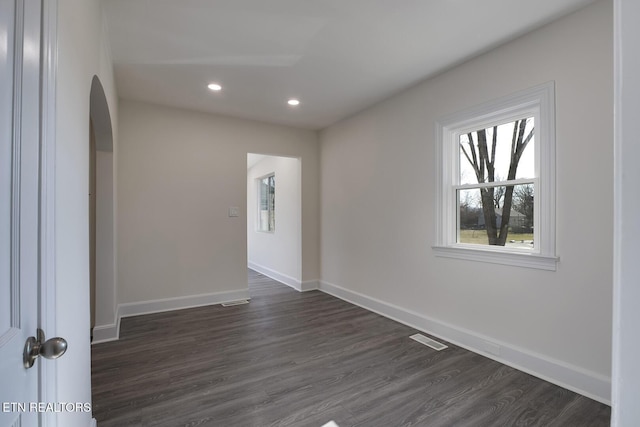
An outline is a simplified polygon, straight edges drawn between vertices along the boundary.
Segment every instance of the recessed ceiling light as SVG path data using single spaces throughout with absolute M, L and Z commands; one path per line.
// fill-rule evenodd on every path
M 222 88 L 223 87 L 219 84 L 215 83 L 211 83 L 207 86 L 210 90 L 215 91 L 220 91 Z
M 291 106 L 296 106 L 300 104 L 300 101 L 296 99 L 290 99 L 286 102 Z

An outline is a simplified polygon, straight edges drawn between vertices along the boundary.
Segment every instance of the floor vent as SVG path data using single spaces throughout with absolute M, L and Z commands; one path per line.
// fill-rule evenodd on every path
M 227 307 L 245 304 L 247 304 L 250 302 L 247 300 L 239 300 L 235 301 L 231 301 L 220 304 L 224 307 Z
M 410 337 L 410 338 L 429 347 L 438 351 L 448 348 L 448 346 L 436 341 L 421 334 L 415 334 L 411 336 Z

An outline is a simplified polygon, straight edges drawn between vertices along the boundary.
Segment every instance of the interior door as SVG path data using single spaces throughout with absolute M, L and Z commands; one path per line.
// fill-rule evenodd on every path
M 39 206 L 40 94 L 40 60 L 41 7 L 40 0 L 0 0 L 0 405 L 0 426 L 12 426 L 28 427 L 37 426 L 40 415 L 37 408 L 39 380 L 39 363 L 29 369 L 25 368 L 23 360 L 24 347 L 28 338 L 35 335 L 38 327 L 38 296 L 39 262 L 38 258 Z

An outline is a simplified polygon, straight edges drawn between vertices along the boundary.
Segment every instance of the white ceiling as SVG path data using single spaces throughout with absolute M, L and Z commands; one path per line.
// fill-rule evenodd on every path
M 124 98 L 312 129 L 321 129 L 405 88 L 592 2 L 592 0 L 102 0 L 106 16 L 119 96 Z M 206 89 L 206 84 L 216 81 L 224 87 L 220 93 L 214 93 Z M 289 97 L 298 97 L 302 103 L 295 109 L 285 103 Z

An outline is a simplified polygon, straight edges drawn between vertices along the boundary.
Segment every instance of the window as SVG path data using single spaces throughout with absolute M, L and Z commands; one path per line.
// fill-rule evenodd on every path
M 434 247 L 435 255 L 551 270 L 556 270 L 555 239 L 555 160 L 554 83 L 549 83 L 446 117 L 436 124 L 439 166 L 437 242 Z
M 275 231 L 275 175 L 273 174 L 258 179 L 259 194 L 258 225 L 258 231 L 271 232 Z

